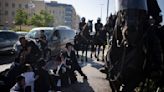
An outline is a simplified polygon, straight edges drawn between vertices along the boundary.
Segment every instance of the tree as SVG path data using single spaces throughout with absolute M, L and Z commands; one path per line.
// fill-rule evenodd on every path
M 45 26 L 51 26 L 52 25 L 54 21 L 54 17 L 46 12 L 47 11 L 42 10 L 40 13 L 44 20 L 43 19 L 44 23 L 43 21 L 44 25 Z
M 34 14 L 36 15 L 33 15 L 30 22 L 31 22 L 31 25 L 39 26 L 41 26 L 39 27 L 44 26 L 42 15 L 41 17 L 39 14 Z
M 20 29 L 21 31 L 21 26 L 22 24 L 26 24 L 27 19 L 27 15 L 29 15 L 22 9 L 18 9 L 16 13 L 15 19 L 16 25 L 20 25 Z
M 52 25 L 54 21 L 54 17 L 53 16 L 49 14 L 45 11 L 42 10 L 40 13 L 41 14 L 36 14 L 32 17 L 30 22 L 32 22 L 30 24 L 37 26 L 41 26 L 39 27 L 46 26 L 52 26 Z

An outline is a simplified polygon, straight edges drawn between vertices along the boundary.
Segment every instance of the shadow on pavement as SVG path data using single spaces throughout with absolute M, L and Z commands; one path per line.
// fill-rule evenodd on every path
M 83 61 L 85 62 L 81 62 L 79 63 L 81 67 L 85 67 L 86 65 L 90 65 L 90 66 L 95 68 L 98 69 L 102 68 L 104 65 L 105 64 L 101 61 L 96 61 L 96 59 L 95 58 L 91 58 L 87 57 L 88 61 L 88 62 Z M 80 59 L 81 58 L 77 59 L 80 60 Z M 80 57 L 81 57 L 81 56 L 80 55 Z
M 64 88 L 62 92 L 94 92 L 93 88 L 91 87 L 87 80 L 82 81 L 84 82 L 79 82 L 74 84 L 67 88 Z

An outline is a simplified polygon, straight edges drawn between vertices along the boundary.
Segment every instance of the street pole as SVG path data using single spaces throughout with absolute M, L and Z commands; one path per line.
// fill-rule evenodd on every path
M 101 6 L 100 17 L 102 20 L 102 6 L 105 4 L 100 4 Z
M 108 15 L 109 9 L 109 0 L 107 0 L 107 14 L 106 21 L 108 19 Z

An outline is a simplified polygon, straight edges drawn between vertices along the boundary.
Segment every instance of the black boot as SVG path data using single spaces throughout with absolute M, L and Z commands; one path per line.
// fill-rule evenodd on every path
M 87 76 L 85 74 L 83 77 L 84 80 L 88 80 Z

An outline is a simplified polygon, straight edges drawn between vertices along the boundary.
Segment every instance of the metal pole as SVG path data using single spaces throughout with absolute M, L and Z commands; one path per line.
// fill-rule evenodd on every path
M 101 7 L 101 20 L 102 18 L 102 5 Z
M 100 18 L 102 19 L 102 6 L 105 4 L 100 4 L 101 6 Z
M 109 0 L 107 0 L 107 14 L 106 21 L 108 19 L 108 15 L 109 9 Z

